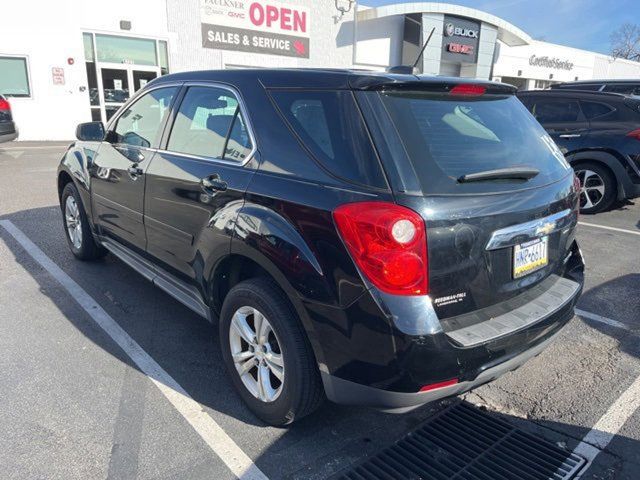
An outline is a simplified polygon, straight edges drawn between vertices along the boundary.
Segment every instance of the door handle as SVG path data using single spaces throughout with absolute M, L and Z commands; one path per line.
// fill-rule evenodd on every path
M 227 182 L 223 181 L 218 174 L 214 174 L 207 177 L 201 178 L 201 185 L 204 191 L 208 193 L 211 191 L 223 191 L 227 190 L 228 186 Z
M 135 179 L 137 177 L 143 174 L 144 173 L 143 169 L 138 166 L 137 164 L 133 164 L 127 168 L 127 171 L 131 177 Z
M 562 138 L 577 138 L 581 137 L 581 134 L 560 134 L 559 137 Z

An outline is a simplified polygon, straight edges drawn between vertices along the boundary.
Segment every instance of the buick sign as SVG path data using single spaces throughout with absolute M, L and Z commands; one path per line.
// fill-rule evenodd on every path
M 477 39 L 479 35 L 479 31 L 474 29 L 457 26 L 452 23 L 446 23 L 445 25 L 444 32 L 446 37 L 457 36 Z

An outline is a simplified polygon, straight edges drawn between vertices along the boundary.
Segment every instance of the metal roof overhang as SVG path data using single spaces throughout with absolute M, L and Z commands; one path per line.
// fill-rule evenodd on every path
M 530 36 L 520 29 L 500 18 L 482 11 L 466 7 L 450 4 L 430 2 L 413 2 L 409 3 L 392 4 L 373 8 L 369 8 L 358 11 L 357 18 L 357 22 L 397 15 L 428 13 L 444 14 L 465 17 L 478 21 L 490 24 L 496 27 L 498 31 L 498 39 L 509 46 L 518 46 L 530 44 L 533 40 Z

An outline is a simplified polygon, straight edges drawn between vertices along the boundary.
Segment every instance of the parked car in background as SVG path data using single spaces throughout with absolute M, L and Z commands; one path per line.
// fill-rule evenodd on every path
M 14 140 L 18 137 L 18 130 L 13 120 L 10 103 L 4 96 L 0 95 L 0 143 L 6 142 Z
M 640 197 L 640 99 L 620 94 L 558 89 L 517 92 L 518 96 L 557 144 L 575 171 L 581 183 L 581 211 L 585 213 L 597 213 L 607 209 L 616 201 Z
M 451 78 L 337 70 L 263 70 L 200 71 L 166 75 L 149 83 L 122 107 L 105 128 L 100 122 L 82 124 L 57 173 L 64 232 L 71 252 L 81 260 L 97 259 L 109 251 L 203 317 L 218 322 L 222 357 L 238 394 L 256 415 L 273 425 L 286 425 L 316 409 L 325 396 L 334 402 L 401 411 L 472 389 L 515 369 L 542 351 L 571 318 L 583 284 L 583 261 L 575 238 L 579 189 L 573 172 L 552 140 L 514 95 L 515 88 L 503 84 Z
M 576 90 L 595 91 L 624 94 L 629 95 L 640 95 L 640 79 L 636 79 L 634 80 L 591 80 L 567 82 L 558 83 L 550 86 L 551 89 L 567 89 Z

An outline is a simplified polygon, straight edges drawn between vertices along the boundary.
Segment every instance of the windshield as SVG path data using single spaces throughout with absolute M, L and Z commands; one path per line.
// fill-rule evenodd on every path
M 404 145 L 414 169 L 425 191 L 442 193 L 460 188 L 457 180 L 465 175 L 499 169 L 520 167 L 539 170 L 539 174 L 531 180 L 513 179 L 497 179 L 487 180 L 482 187 L 469 187 L 475 190 L 523 188 L 545 184 L 562 178 L 570 168 L 559 149 L 545 131 L 514 95 L 484 95 L 477 97 L 452 96 L 447 94 L 420 92 L 386 92 L 379 93 Z

